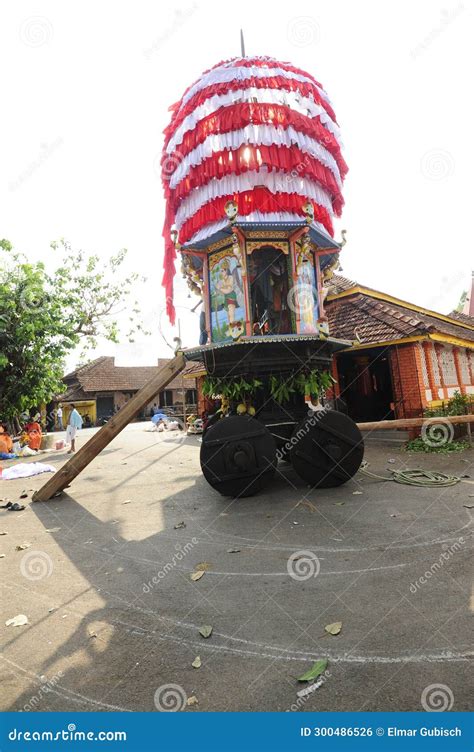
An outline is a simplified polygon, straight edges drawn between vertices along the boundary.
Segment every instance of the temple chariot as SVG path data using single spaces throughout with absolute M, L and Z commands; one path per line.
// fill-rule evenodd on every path
M 173 281 L 176 257 L 181 257 L 181 271 L 191 291 L 202 298 L 199 346 L 184 350 L 186 359 L 203 362 L 207 373 L 202 392 L 218 407 L 201 443 L 201 467 L 206 480 L 223 495 L 238 497 L 254 495 L 271 481 L 279 460 L 289 461 L 300 478 L 313 487 L 338 486 L 354 476 L 363 459 L 363 440 L 357 425 L 343 412 L 329 407 L 333 384 L 331 372 L 332 353 L 352 344 L 331 337 L 324 306 L 343 243 L 334 240 L 332 217 L 342 214 L 342 184 L 348 168 L 342 155 L 340 133 L 331 101 L 321 84 L 312 75 L 292 65 L 267 57 L 241 57 L 222 62 L 200 76 L 172 109 L 171 121 L 166 129 L 161 168 L 166 201 L 164 275 L 168 316 L 174 324 Z

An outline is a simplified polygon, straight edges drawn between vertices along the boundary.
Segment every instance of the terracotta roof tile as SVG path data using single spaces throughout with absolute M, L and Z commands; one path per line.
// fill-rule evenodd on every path
M 70 389 L 80 388 L 83 393 L 88 393 L 118 391 L 137 391 L 155 376 L 161 366 L 169 362 L 169 358 L 159 359 L 157 366 L 115 366 L 115 358 L 103 356 L 82 367 L 66 375 L 64 380 Z M 171 389 L 181 388 L 182 375 L 180 373 L 166 388 Z M 188 368 L 195 363 L 189 363 L 184 372 L 185 378 Z

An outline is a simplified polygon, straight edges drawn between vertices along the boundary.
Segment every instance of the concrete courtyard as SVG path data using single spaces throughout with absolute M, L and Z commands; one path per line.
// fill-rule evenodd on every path
M 420 711 L 436 699 L 432 685 L 441 685 L 442 703 L 456 711 L 468 709 L 471 687 L 469 618 L 471 611 L 470 526 L 474 502 L 473 451 L 450 455 L 410 455 L 389 447 L 370 444 L 365 454 L 372 471 L 387 475 L 387 469 L 420 466 L 466 476 L 458 485 L 435 491 L 374 480 L 360 474 L 343 487 L 318 491 L 305 487 L 288 465 L 280 464 L 274 481 L 260 496 L 236 501 L 219 496 L 200 475 L 198 437 L 171 439 L 145 430 L 145 424 L 133 424 L 120 434 L 61 496 L 45 503 L 31 503 L 32 490 L 40 487 L 51 475 L 0 482 L 0 497 L 17 501 L 24 488 L 28 493 L 25 512 L 0 511 L 2 594 L 0 629 L 3 651 L 0 687 L 2 709 L 54 711 L 101 710 L 155 711 L 168 702 L 188 711 L 379 710 Z M 304 698 L 296 696 L 306 685 L 296 681 L 318 658 L 329 661 L 322 685 Z M 38 458 L 59 467 L 68 457 L 62 453 Z M 21 613 L 29 618 L 26 626 L 5 626 L 5 622 Z M 327 634 L 324 626 L 342 621 L 340 634 Z M 213 626 L 212 634 L 205 639 L 198 630 L 204 625 Z M 92 432 L 84 429 L 78 442 L 80 447 Z M 198 655 L 202 665 L 192 667 Z M 185 704 L 194 695 L 198 703 Z

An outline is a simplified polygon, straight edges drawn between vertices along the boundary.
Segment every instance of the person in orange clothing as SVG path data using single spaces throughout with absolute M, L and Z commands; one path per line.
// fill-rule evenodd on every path
M 11 437 L 8 432 L 7 424 L 0 423 L 0 454 L 11 454 L 13 449 L 13 442 Z
M 35 419 L 32 414 L 29 421 L 26 424 L 24 430 L 28 437 L 28 441 L 27 444 L 29 448 L 36 451 L 40 449 L 42 437 L 42 432 L 41 425 Z

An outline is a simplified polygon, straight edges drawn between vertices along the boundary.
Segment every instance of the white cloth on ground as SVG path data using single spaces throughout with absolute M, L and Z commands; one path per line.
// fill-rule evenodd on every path
M 28 477 L 47 472 L 56 472 L 56 469 L 51 465 L 45 463 L 35 462 L 30 463 L 23 463 L 7 468 L 3 469 L 0 475 L 0 479 L 7 480 L 12 480 L 12 479 Z

